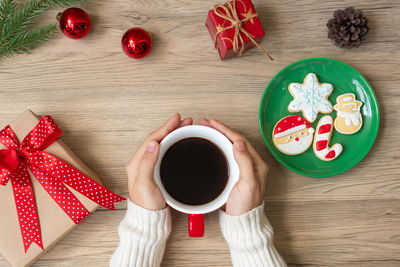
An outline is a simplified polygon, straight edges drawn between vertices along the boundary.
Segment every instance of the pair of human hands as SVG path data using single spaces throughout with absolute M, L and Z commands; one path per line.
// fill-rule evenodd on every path
M 230 215 L 240 215 L 246 213 L 260 205 L 263 201 L 265 185 L 265 181 L 268 171 L 268 166 L 261 158 L 247 139 L 220 122 L 214 119 L 209 119 L 202 118 L 199 124 L 213 128 L 224 134 L 233 144 L 234 156 L 239 166 L 240 176 L 239 180 L 233 188 L 227 201 L 225 209 L 226 213 Z M 164 125 L 150 134 L 134 155 L 126 167 L 130 200 L 134 203 L 146 209 L 153 210 L 160 210 L 166 208 L 166 203 L 160 189 L 154 180 L 154 167 L 157 161 L 159 152 L 159 145 L 162 139 L 177 128 L 191 125 L 194 121 L 189 117 L 184 119 L 177 113 L 164 123 Z

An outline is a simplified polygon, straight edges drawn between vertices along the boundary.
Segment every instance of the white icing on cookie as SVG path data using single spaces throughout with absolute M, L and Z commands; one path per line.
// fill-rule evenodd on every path
M 333 107 L 337 112 L 337 116 L 334 122 L 335 129 L 339 132 L 343 134 L 353 134 L 357 132 L 361 129 L 362 125 L 362 116 L 360 110 L 363 103 L 357 100 L 354 94 L 350 93 L 346 93 L 337 97 L 337 104 Z
M 330 161 L 336 159 L 340 155 L 343 150 L 342 144 L 335 144 L 331 147 L 329 147 L 329 143 L 332 135 L 333 125 L 333 119 L 330 115 L 326 115 L 321 118 L 317 126 L 313 144 L 314 154 L 320 159 L 326 161 Z
M 300 116 L 290 115 L 278 121 L 273 130 L 272 138 L 275 146 L 280 151 L 285 154 L 290 155 L 296 155 L 300 154 L 304 152 L 310 147 L 312 143 L 314 130 L 309 122 Z
M 300 154 L 307 150 L 310 146 L 311 145 L 313 140 L 313 134 L 309 134 L 305 136 L 297 139 L 298 140 L 292 139 L 294 140 L 287 142 L 289 143 L 282 144 L 278 144 L 277 147 L 280 151 L 286 154 L 291 155 L 295 155 Z
M 361 123 L 362 118 L 360 112 L 348 112 L 340 110 L 337 111 L 337 116 L 339 117 L 343 117 L 345 120 L 346 127 L 347 126 L 355 125 L 353 126 L 359 126 Z
M 289 103 L 288 110 L 291 112 L 303 112 L 304 117 L 310 122 L 314 122 L 319 112 L 327 114 L 332 112 L 332 106 L 328 99 L 333 90 L 332 84 L 327 83 L 319 84 L 317 76 L 313 73 L 309 73 L 305 78 L 303 84 L 295 83 L 291 83 L 288 88 L 290 93 L 294 99 Z

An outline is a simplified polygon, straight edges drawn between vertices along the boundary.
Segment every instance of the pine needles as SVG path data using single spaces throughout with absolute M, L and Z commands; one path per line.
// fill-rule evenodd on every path
M 56 7 L 63 7 L 78 4 L 86 0 L 28 0 L 22 7 L 18 9 L 15 0 L 0 0 L 0 58 L 12 56 L 12 55 L 25 53 L 35 48 L 41 44 L 49 40 L 55 33 L 57 29 L 56 23 L 47 25 L 36 29 L 32 29 L 32 26 L 36 18 L 45 10 Z

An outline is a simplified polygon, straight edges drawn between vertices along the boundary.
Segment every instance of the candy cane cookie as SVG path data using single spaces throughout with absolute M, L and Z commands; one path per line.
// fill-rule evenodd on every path
M 333 125 L 333 118 L 329 115 L 324 115 L 320 120 L 317 125 L 313 145 L 314 152 L 316 156 L 320 159 L 325 161 L 329 161 L 333 160 L 339 156 L 342 152 L 343 148 L 341 144 L 335 144 L 331 147 L 328 147 L 332 135 Z

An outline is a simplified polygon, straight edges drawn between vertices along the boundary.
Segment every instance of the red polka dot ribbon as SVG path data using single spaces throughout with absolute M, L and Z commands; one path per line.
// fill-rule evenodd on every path
M 0 185 L 6 185 L 9 180 L 11 180 L 21 232 L 23 240 L 25 253 L 32 243 L 36 243 L 39 247 L 43 249 L 43 245 L 34 195 L 28 168 L 47 192 L 71 219 L 74 223 L 78 223 L 85 219 L 89 212 L 84 206 L 67 187 L 67 185 L 79 192 L 98 204 L 109 209 L 115 209 L 114 203 L 125 199 L 117 195 L 70 165 L 55 156 L 42 151 L 59 138 L 61 131 L 50 116 L 44 116 L 35 127 L 24 139 L 19 146 L 16 136 L 10 126 L 5 127 L 0 133 L 0 141 L 7 149 L 0 150 Z

